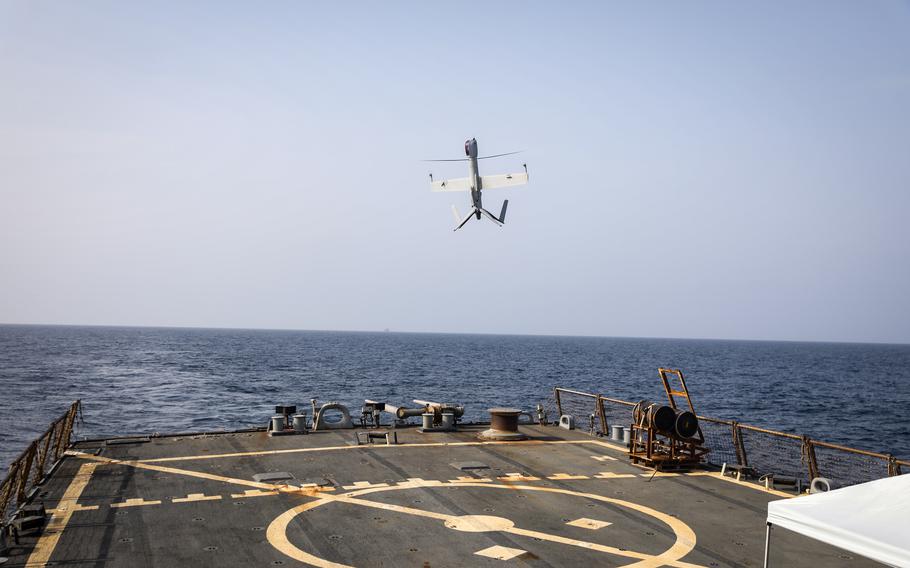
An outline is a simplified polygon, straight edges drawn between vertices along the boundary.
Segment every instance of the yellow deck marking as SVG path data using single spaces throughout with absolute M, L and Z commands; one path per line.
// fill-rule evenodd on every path
M 617 458 L 609 456 L 590 456 L 592 459 L 603 462 L 604 461 L 617 461 Z
M 594 475 L 593 477 L 597 479 L 618 479 L 633 478 L 636 476 L 633 474 L 620 474 L 613 472 L 608 471 L 604 471 Z
M 172 499 L 172 503 L 195 502 L 200 501 L 221 500 L 223 496 L 217 495 L 207 496 L 201 493 L 193 493 L 188 495 L 184 498 L 176 498 Z
M 677 472 L 653 472 L 651 473 L 646 473 L 638 474 L 639 476 L 644 478 L 659 477 L 679 477 L 681 474 Z
M 483 515 L 464 515 L 453 517 L 445 521 L 444 526 L 451 529 L 466 532 L 487 532 L 504 531 L 514 527 L 514 522 L 509 519 L 497 516 Z
M 703 568 L 698 565 L 680 561 L 683 557 L 694 549 L 696 541 L 695 533 L 683 522 L 669 515 L 642 505 L 594 494 L 577 492 L 558 488 L 535 486 L 519 486 L 503 484 L 461 483 L 459 487 L 499 488 L 549 492 L 568 495 L 574 495 L 619 505 L 656 518 L 669 526 L 676 536 L 676 542 L 667 550 L 657 555 L 651 555 L 515 527 L 508 520 L 508 527 L 504 522 L 496 531 L 535 538 L 541 540 L 574 546 L 640 560 L 627 566 L 637 568 L 655 568 L 666 565 L 681 568 Z M 267 528 L 267 538 L 274 547 L 291 558 L 321 568 L 351 568 L 346 565 L 325 560 L 300 549 L 289 541 L 286 534 L 287 528 L 291 521 L 301 513 L 329 503 L 339 502 L 398 512 L 441 520 L 447 525 L 459 525 L 460 516 L 439 513 L 357 498 L 362 495 L 406 488 L 400 485 L 382 488 L 371 488 L 323 498 L 296 506 L 278 516 Z
M 57 510 L 53 515 L 39 538 L 26 563 L 29 566 L 43 567 L 49 561 L 62 534 L 75 511 L 82 509 L 77 502 L 91 478 L 94 471 L 100 464 L 96 463 L 84 463 L 79 468 L 60 500 L 63 505 L 58 504 Z
M 346 490 L 353 489 L 361 489 L 373 487 L 387 487 L 389 484 L 385 483 L 374 484 L 368 481 L 356 481 L 351 485 L 346 485 L 342 488 Z
M 70 512 L 85 511 L 92 511 L 100 509 L 98 505 L 83 505 L 76 503 L 70 506 L 64 505 L 58 508 L 54 509 L 46 509 L 46 512 L 50 514 L 60 513 L 62 514 L 69 510 Z
M 437 486 L 442 485 L 443 482 L 435 480 L 426 480 L 419 478 L 408 478 L 406 481 L 397 483 L 396 486 L 401 487 L 433 487 Z
M 282 486 L 248 480 L 229 477 L 190 470 L 186 470 L 155 465 L 137 461 L 127 461 L 81 453 L 74 453 L 80 458 L 97 462 L 119 465 L 130 467 L 180 475 L 245 486 L 251 487 L 264 490 L 284 490 L 286 486 Z M 300 490 L 297 487 L 294 491 Z
M 567 522 L 566 525 L 578 527 L 592 530 L 596 530 L 610 525 L 613 523 L 587 518 L 581 518 L 573 521 Z
M 526 553 L 526 551 L 521 549 L 511 548 L 498 545 L 495 545 L 488 548 L 475 552 L 476 555 L 487 557 L 500 560 L 508 560 L 522 555 Z
M 503 445 L 529 446 L 538 445 L 597 445 L 625 453 L 625 449 L 618 449 L 598 440 L 531 440 L 518 441 L 491 441 L 457 442 L 410 443 L 395 445 L 387 445 L 335 446 L 254 451 L 222 454 L 182 456 L 140 460 L 136 463 L 153 463 L 177 461 L 187 461 L 257 456 L 317 452 L 345 450 L 370 450 L 419 448 L 436 447 L 453 447 Z
M 109 507 L 115 508 L 119 508 L 139 506 L 159 505 L 162 502 L 159 500 L 154 500 L 146 501 L 142 498 L 132 498 L 128 499 L 122 503 L 111 503 Z
M 723 475 L 719 472 L 703 472 L 702 475 L 736 484 L 742 487 L 746 487 L 763 492 L 772 494 L 779 497 L 792 498 L 798 496 L 798 495 L 764 487 L 764 485 L 757 484 L 745 481 L 737 481 L 734 477 L 730 477 Z
M 247 490 L 240 494 L 231 494 L 231 498 L 241 498 L 256 497 L 277 495 L 280 493 L 277 491 L 267 491 L 257 490 Z
M 547 479 L 554 480 L 577 480 L 590 479 L 589 476 L 583 475 L 573 475 L 565 473 L 556 473 L 551 476 L 548 476 Z
M 515 482 L 522 481 L 526 482 L 533 481 L 539 481 L 540 478 L 532 476 L 526 476 L 520 473 L 516 472 L 511 473 L 507 472 L 505 476 L 501 476 L 496 479 L 507 482 Z
M 492 478 L 476 478 L 468 476 L 461 476 L 451 480 L 449 480 L 449 483 L 477 482 L 492 482 Z
M 505 488 L 535 491 L 545 491 L 570 495 L 580 495 L 588 498 L 622 505 L 656 517 L 671 527 L 677 535 L 676 543 L 662 554 L 654 556 L 578 540 L 513 527 L 503 532 L 536 538 L 641 560 L 631 565 L 637 568 L 650 568 L 665 565 L 687 568 L 696 566 L 679 560 L 695 547 L 695 535 L 689 527 L 675 518 L 645 506 L 589 493 L 578 493 L 557 488 L 521 485 L 473 483 L 463 482 L 457 486 Z M 413 478 L 396 486 L 370 488 L 339 495 L 322 495 L 317 499 L 293 508 L 276 518 L 270 525 L 267 534 L 273 545 L 290 557 L 319 566 L 337 568 L 345 565 L 326 561 L 302 551 L 289 542 L 285 534 L 288 523 L 301 512 L 331 502 L 342 502 L 447 521 L 455 516 L 385 503 L 374 502 L 355 498 L 360 495 L 381 491 L 429 486 L 443 486 L 441 482 Z M 316 496 L 314 490 L 298 489 L 200 472 L 167 467 L 136 461 L 123 461 L 80 453 L 80 457 L 96 462 L 121 465 L 242 485 L 265 490 L 278 490 Z M 514 480 L 523 478 L 518 474 L 512 474 L 505 479 Z M 135 502 L 144 502 L 140 499 L 130 499 L 126 503 Z M 529 476 L 525 480 L 539 480 Z

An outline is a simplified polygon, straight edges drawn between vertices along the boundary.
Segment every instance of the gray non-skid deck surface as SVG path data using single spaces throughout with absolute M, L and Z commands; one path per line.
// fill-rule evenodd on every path
M 648 482 L 647 471 L 629 465 L 620 448 L 583 434 L 553 427 L 523 426 L 533 441 L 504 444 L 478 444 L 476 427 L 452 434 L 421 434 L 413 429 L 399 430 L 400 446 L 353 446 L 353 431 L 270 438 L 263 433 L 153 439 L 147 443 L 106 446 L 98 456 L 69 456 L 42 490 L 41 498 L 49 508 L 57 507 L 65 492 L 82 490 L 75 503 L 64 501 L 42 538 L 30 537 L 12 552 L 8 566 L 41 565 L 42 554 L 49 554 L 49 566 L 271 566 L 324 565 L 441 567 L 446 566 L 761 566 L 764 538 L 764 518 L 768 500 L 778 498 L 763 491 L 707 475 L 658 476 Z M 874 565 L 832 548 L 778 529 L 772 555 L 778 566 L 799 567 Z M 279 471 L 294 474 L 291 483 L 330 483 L 322 490 L 277 488 L 277 482 L 255 487 L 254 474 Z M 455 462 L 481 462 L 491 469 L 463 471 L 450 465 Z M 688 530 L 695 531 L 696 547 L 688 546 Z M 89 452 L 100 444 L 84 444 L 78 449 Z

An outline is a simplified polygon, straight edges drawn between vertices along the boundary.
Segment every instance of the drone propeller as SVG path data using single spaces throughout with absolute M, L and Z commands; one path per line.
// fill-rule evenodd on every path
M 477 158 L 479 159 L 485 159 L 499 157 L 517 154 L 522 152 L 525 150 L 522 150 L 518 151 L 506 153 L 479 157 Z
M 460 158 L 458 159 L 437 159 L 421 160 L 424 162 L 448 162 L 469 161 L 471 158 Z M 523 150 L 518 151 L 500 154 L 478 157 L 478 160 L 482 159 L 486 159 L 499 157 L 517 154 L 525 151 Z

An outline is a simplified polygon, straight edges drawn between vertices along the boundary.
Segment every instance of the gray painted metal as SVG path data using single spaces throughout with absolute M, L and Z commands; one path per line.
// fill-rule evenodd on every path
M 85 489 L 76 501 L 62 501 L 81 468 L 96 457 L 68 455 L 38 494 L 49 510 L 77 503 L 69 524 L 53 536 L 58 540 L 47 565 L 122 568 L 162 566 L 301 566 L 269 541 L 268 528 L 278 519 L 306 504 L 325 502 L 300 513 L 281 531 L 291 545 L 329 563 L 352 566 L 502 567 L 507 566 L 622 566 L 637 560 L 567 543 L 565 538 L 654 556 L 672 547 L 676 538 L 668 523 L 620 504 L 625 501 L 658 511 L 689 526 L 698 537 L 693 549 L 680 560 L 691 566 L 760 566 L 764 550 L 767 503 L 779 497 L 756 485 L 708 475 L 669 475 L 653 477 L 623 460 L 624 448 L 580 432 L 535 425 L 519 427 L 532 439 L 526 442 L 486 444 L 476 438 L 483 426 L 463 425 L 460 431 L 423 436 L 414 428 L 397 428 L 401 445 L 346 446 L 350 432 L 316 432 L 306 436 L 269 437 L 265 432 L 215 434 L 204 437 L 162 437 L 145 444 L 107 447 L 99 460 L 109 460 L 87 479 Z M 844 551 L 782 531 L 774 531 L 776 565 L 797 568 L 873 568 L 873 562 L 842 556 Z M 414 512 L 447 516 L 451 519 L 501 518 L 520 529 L 564 539 L 556 542 L 506 531 L 464 531 Z M 248 485 L 257 473 L 276 474 L 291 474 L 302 489 L 273 491 Z M 39 536 L 31 535 L 9 550 L 10 565 L 25 566 Z M 497 546 L 517 553 L 509 562 L 479 554 Z M 491 467 L 480 471 L 453 469 L 452 464 L 474 462 Z M 102 442 L 77 443 L 74 450 L 92 453 Z M 522 472 L 522 481 L 507 481 L 512 472 Z M 305 489 L 312 482 L 326 490 Z M 187 495 L 196 495 L 200 500 L 186 502 Z
M 348 408 L 344 405 L 336 402 L 323 404 L 316 414 L 313 421 L 313 430 L 320 430 L 349 429 L 354 428 Z M 337 411 L 342 415 L 338 421 L 330 421 L 326 419 L 326 413 L 332 411 Z
M 484 463 L 477 461 L 467 461 L 463 462 L 454 462 L 450 464 L 455 468 L 463 471 L 483 469 L 490 469 L 490 466 Z
M 259 473 L 252 475 L 252 480 L 263 483 L 291 480 L 295 479 L 294 475 L 291 473 L 283 471 L 274 472 Z

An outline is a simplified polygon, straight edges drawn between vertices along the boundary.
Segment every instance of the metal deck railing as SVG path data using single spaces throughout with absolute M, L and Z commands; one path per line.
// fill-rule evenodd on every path
M 903 468 L 910 473 L 910 461 L 900 460 L 891 455 L 868 451 L 812 439 L 807 436 L 789 433 L 743 424 L 738 421 L 698 416 L 705 439 L 705 446 L 709 448 L 708 463 L 718 466 L 724 463 L 748 467 L 761 475 L 768 474 L 793 477 L 808 481 L 816 477 L 826 477 L 841 487 L 901 474 Z M 569 414 L 575 417 L 577 428 L 591 430 L 594 434 L 608 435 L 610 425 L 631 426 L 634 403 L 590 393 L 555 387 L 553 402 L 558 415 Z
M 53 421 L 44 433 L 30 444 L 10 465 L 7 476 L 0 483 L 0 527 L 9 521 L 11 511 L 25 504 L 33 491 L 52 471 L 69 445 L 77 418 L 81 417 L 81 400 L 76 400 L 63 415 Z

